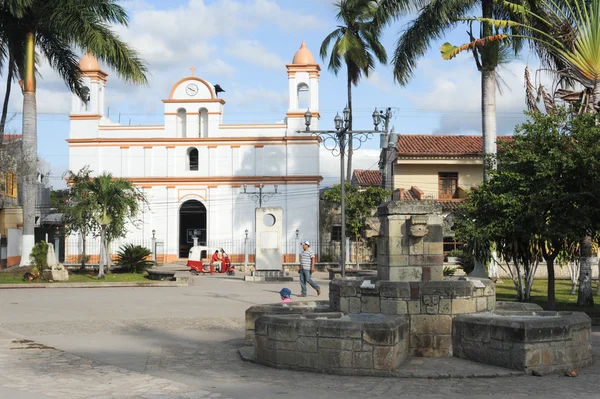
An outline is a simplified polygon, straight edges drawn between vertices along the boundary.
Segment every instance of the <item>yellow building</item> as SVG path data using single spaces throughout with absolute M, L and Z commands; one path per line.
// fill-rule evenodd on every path
M 8 248 L 9 237 L 9 229 L 16 229 L 22 227 L 23 217 L 22 209 L 19 203 L 18 194 L 18 179 L 15 173 L 2 170 L 0 173 L 0 268 L 19 264 L 20 257 L 12 253 L 19 248 Z M 18 146 L 22 135 L 5 135 L 3 137 L 4 148 L 8 149 L 12 146 Z M 9 240 L 17 243 L 10 246 L 14 246 L 18 244 L 18 240 Z
M 397 146 L 397 158 L 394 167 L 394 188 L 399 191 L 399 196 L 411 196 L 403 199 L 425 199 L 441 201 L 458 201 L 465 196 L 463 192 L 479 185 L 483 180 L 482 143 L 482 136 L 432 135 L 399 135 Z M 501 136 L 498 140 L 505 140 L 511 136 Z
M 464 199 L 466 192 L 479 185 L 483 180 L 482 136 L 448 135 L 399 135 L 397 145 L 397 158 L 393 168 L 394 199 L 407 200 L 427 200 L 434 201 L 440 204 L 446 218 L 455 210 L 458 203 Z M 456 245 L 450 237 L 454 234 L 450 230 L 452 223 L 450 216 L 445 234 L 448 236 L 444 247 L 445 252 L 452 250 Z M 500 136 L 498 140 L 508 140 L 511 136 Z

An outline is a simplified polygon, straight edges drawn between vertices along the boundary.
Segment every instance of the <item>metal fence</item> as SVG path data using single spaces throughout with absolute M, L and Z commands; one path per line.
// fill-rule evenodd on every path
M 340 242 L 331 240 L 320 240 L 302 237 L 285 240 L 282 244 L 283 259 L 284 263 L 296 263 L 296 256 L 302 252 L 300 241 L 308 240 L 312 249 L 317 255 L 319 262 L 338 263 L 340 256 Z M 241 263 L 245 262 L 254 263 L 256 239 L 249 238 L 247 239 L 222 239 L 208 240 L 206 246 L 211 250 L 224 249 L 234 263 Z M 347 263 L 372 263 L 376 261 L 376 247 L 365 242 L 348 241 L 347 250 L 348 254 Z M 83 248 L 82 241 L 73 238 L 65 243 L 65 264 L 76 264 L 81 263 L 81 256 Z M 121 238 L 111 242 L 109 250 L 114 260 L 121 247 L 126 244 L 140 245 L 152 251 L 152 239 L 137 239 Z M 94 264 L 98 263 L 101 245 L 99 238 L 86 239 L 86 263 Z M 166 247 L 164 242 L 156 240 L 156 260 L 162 264 L 166 253 Z
M 65 243 L 65 263 L 70 264 L 78 264 L 82 262 L 83 243 L 79 240 L 70 240 Z M 121 247 L 127 244 L 130 244 L 142 246 L 152 251 L 152 239 L 137 239 L 139 240 L 124 238 L 113 240 L 110 244 L 109 250 L 112 258 L 115 259 Z M 100 238 L 86 239 L 86 263 L 94 264 L 99 262 L 101 243 Z

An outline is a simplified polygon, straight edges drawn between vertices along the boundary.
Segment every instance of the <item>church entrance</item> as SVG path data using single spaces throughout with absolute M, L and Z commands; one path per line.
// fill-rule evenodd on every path
M 195 234 L 198 238 L 198 245 L 206 245 L 207 239 L 207 213 L 206 208 L 200 201 L 194 200 L 188 200 L 181 205 L 179 212 L 179 258 L 188 258 L 190 249 L 193 245 L 193 238 Z

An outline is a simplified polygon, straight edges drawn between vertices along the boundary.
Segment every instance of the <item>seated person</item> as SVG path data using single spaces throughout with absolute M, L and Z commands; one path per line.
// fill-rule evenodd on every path
M 220 272 L 221 264 L 222 257 L 218 250 L 216 250 L 211 259 L 211 264 L 216 268 L 214 269 L 218 272 Z

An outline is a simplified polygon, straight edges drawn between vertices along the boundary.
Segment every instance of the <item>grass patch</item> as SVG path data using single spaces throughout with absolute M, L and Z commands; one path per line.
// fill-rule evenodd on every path
M 558 311 L 584 311 L 591 316 L 600 316 L 600 298 L 596 294 L 597 281 L 592 281 L 592 291 L 594 294 L 594 307 L 588 307 L 584 308 L 577 306 L 577 294 L 571 294 L 571 280 L 555 280 L 556 306 Z M 531 298 L 528 302 L 540 305 L 542 308 L 547 309 L 547 280 L 534 280 L 531 292 Z M 496 284 L 496 297 L 498 301 L 516 301 L 516 291 L 513 283 L 508 277 L 500 284 Z
M 80 273 L 77 271 L 69 271 L 69 280 L 65 282 L 56 282 L 57 284 L 66 283 L 102 283 L 125 282 L 145 282 L 149 281 L 145 274 L 125 273 L 105 273 L 105 279 L 98 279 L 97 273 L 89 272 Z M 23 280 L 23 275 L 31 268 L 20 268 L 19 270 L 0 272 L 0 284 L 32 284 L 49 283 L 41 278 L 31 282 L 27 282 Z

